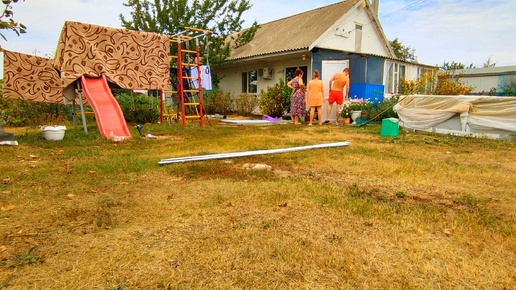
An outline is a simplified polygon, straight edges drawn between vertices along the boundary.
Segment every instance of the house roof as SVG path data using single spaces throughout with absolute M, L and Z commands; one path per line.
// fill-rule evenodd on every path
M 341 18 L 356 5 L 363 0 L 347 0 L 308 11 L 260 25 L 252 41 L 232 51 L 229 59 L 236 60 L 251 57 L 293 51 L 306 50 L 324 33 L 337 21 Z
M 450 70 L 450 72 L 464 76 L 487 76 L 510 75 L 515 75 L 516 73 L 516 66 L 502 66 L 498 67 L 494 66 L 496 67 L 478 68 L 471 69 L 455 70 Z

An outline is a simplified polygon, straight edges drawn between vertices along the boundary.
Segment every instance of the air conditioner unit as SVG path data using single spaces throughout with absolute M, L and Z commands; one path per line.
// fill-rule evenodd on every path
M 265 67 L 261 70 L 263 70 L 262 77 L 264 79 L 272 79 L 273 77 L 272 73 L 272 69 L 267 67 Z

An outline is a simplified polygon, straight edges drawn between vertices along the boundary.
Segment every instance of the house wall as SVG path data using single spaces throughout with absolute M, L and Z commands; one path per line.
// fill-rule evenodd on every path
M 505 66 L 503 67 L 493 67 L 483 68 L 467 69 L 454 71 L 450 71 L 453 75 L 457 76 L 463 84 L 473 87 L 472 94 L 488 94 L 495 87 L 497 94 L 502 95 L 504 85 L 516 80 L 516 66 Z
M 308 57 L 304 60 L 302 60 L 301 56 L 296 55 L 295 57 L 286 57 L 283 59 L 276 62 L 269 61 L 265 62 L 258 62 L 234 65 L 230 67 L 218 67 L 213 73 L 223 78 L 218 85 L 224 92 L 233 94 L 236 98 L 242 91 L 242 72 L 255 71 L 267 67 L 272 69 L 272 79 L 265 79 L 259 76 L 257 80 L 257 94 L 259 95 L 262 90 L 266 91 L 268 86 L 272 86 L 280 81 L 280 78 L 285 79 L 285 69 L 288 67 L 297 67 L 308 66 L 308 71 L 304 73 L 308 76 L 308 80 L 311 79 L 311 71 L 312 73 L 310 58 Z
M 473 91 L 472 92 L 481 94 L 483 93 L 487 93 L 493 88 L 497 89 L 498 92 L 499 90 L 499 77 L 497 76 L 486 76 L 482 77 L 482 76 L 478 77 L 473 76 L 469 77 L 461 77 L 460 80 L 464 85 L 473 87 Z
M 328 31 L 316 40 L 312 46 L 324 49 L 333 49 L 337 48 L 344 51 L 355 51 L 359 53 L 365 53 L 376 54 L 382 56 L 389 56 L 389 53 L 387 49 L 381 41 L 384 36 L 379 34 L 375 25 L 371 23 L 371 19 L 363 7 L 359 5 L 357 8 L 352 10 L 335 23 Z M 357 24 L 362 26 L 360 50 L 357 50 L 355 41 L 359 34 L 355 28 Z

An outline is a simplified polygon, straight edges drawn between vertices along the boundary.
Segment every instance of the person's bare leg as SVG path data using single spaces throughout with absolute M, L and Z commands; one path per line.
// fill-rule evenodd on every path
M 309 125 L 312 125 L 314 117 L 315 111 L 315 107 L 311 106 L 313 107 L 310 107 L 310 118 Z
M 318 106 L 317 109 L 318 117 L 318 121 L 319 125 L 322 125 L 322 106 Z
M 336 123 L 337 125 L 339 121 L 339 117 L 340 109 L 341 105 L 337 103 L 336 108 Z
M 328 103 L 327 109 L 327 113 L 326 120 L 325 119 L 324 123 L 329 123 L 331 112 L 333 103 Z

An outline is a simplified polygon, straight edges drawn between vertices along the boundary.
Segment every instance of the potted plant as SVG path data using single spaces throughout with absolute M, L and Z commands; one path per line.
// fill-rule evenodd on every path
M 351 118 L 355 124 L 356 120 L 361 117 L 363 108 L 368 104 L 368 100 L 361 98 L 356 98 L 356 95 L 355 98 L 350 99 L 349 102 L 349 107 L 351 111 Z
M 305 114 L 304 119 L 306 123 L 309 123 L 310 121 L 310 114 L 311 108 L 309 107 L 307 107 L 305 111 Z
M 343 124 L 350 124 L 351 112 L 352 112 L 349 106 L 350 105 L 344 104 L 340 112 L 340 115 L 343 119 Z
M 58 125 L 62 122 L 62 117 L 63 116 L 59 115 L 56 117 L 50 117 L 46 123 L 50 124 L 51 125 L 46 125 L 40 126 L 43 136 L 46 140 L 63 140 L 66 129 L 66 126 L 62 125 Z

